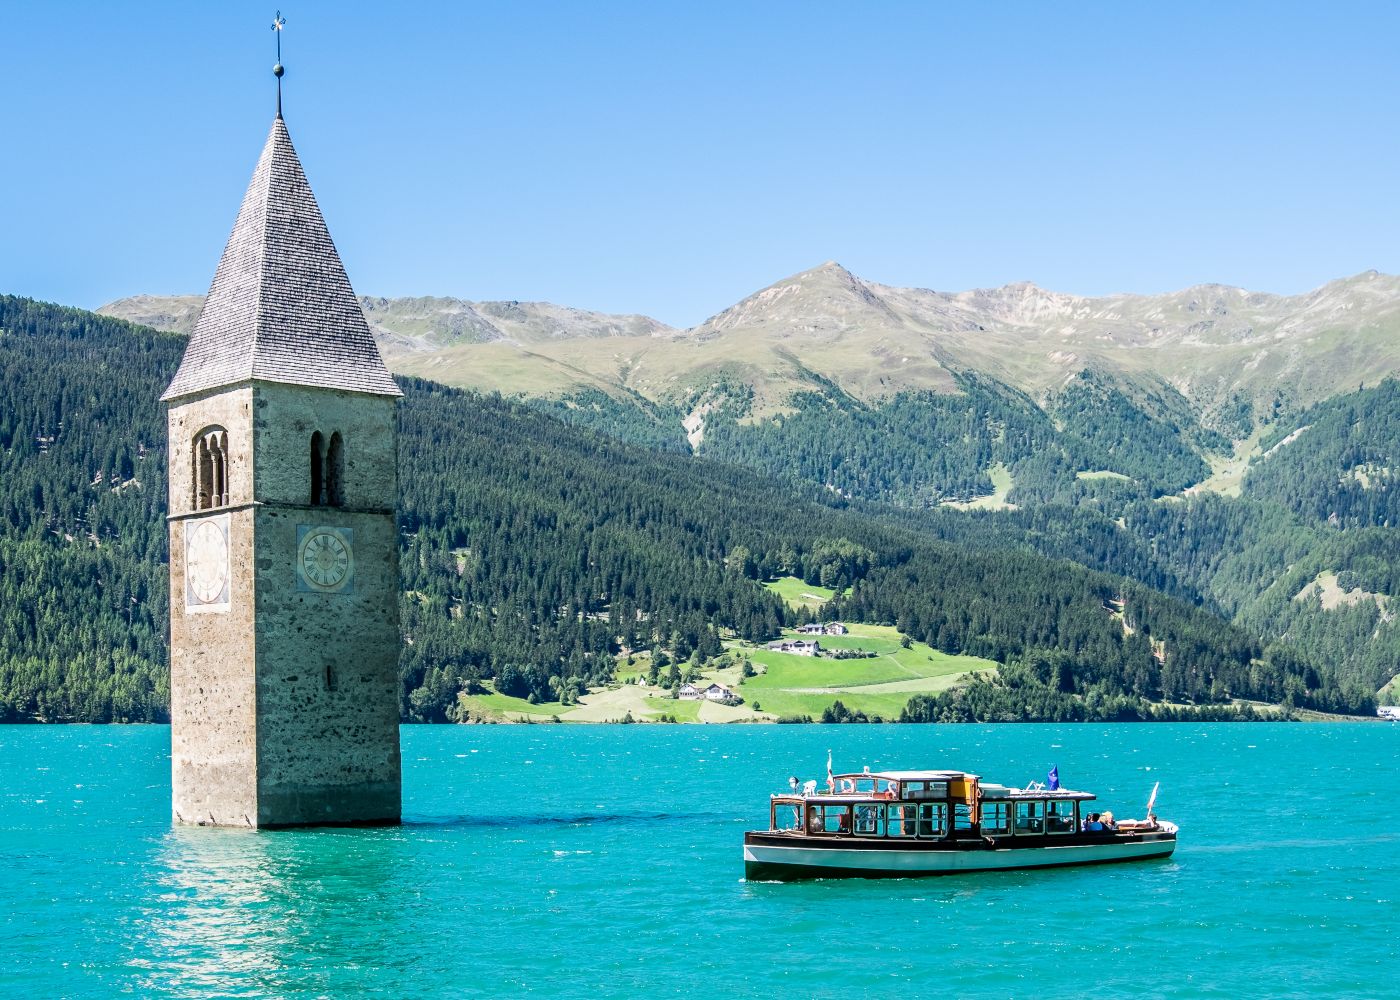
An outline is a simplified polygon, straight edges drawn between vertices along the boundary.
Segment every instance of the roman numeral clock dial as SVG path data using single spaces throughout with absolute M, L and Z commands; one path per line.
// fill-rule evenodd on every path
M 327 593 L 345 593 L 352 586 L 354 565 L 352 529 L 314 526 L 298 526 L 297 589 Z

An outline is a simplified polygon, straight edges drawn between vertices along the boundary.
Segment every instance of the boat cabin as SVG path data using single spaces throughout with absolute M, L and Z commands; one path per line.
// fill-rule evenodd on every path
M 981 840 L 1003 838 L 1048 838 L 1082 832 L 1086 825 L 1080 815 L 1081 803 L 1095 799 L 1093 793 L 1033 786 L 1023 789 L 982 782 L 977 775 L 955 771 L 869 771 L 834 776 L 831 790 L 771 796 L 770 831 L 812 837 L 847 837 L 904 840 Z

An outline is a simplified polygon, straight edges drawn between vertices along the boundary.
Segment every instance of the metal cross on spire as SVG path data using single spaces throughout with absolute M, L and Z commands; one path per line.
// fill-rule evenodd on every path
M 273 68 L 274 75 L 277 79 L 277 118 L 282 119 L 282 102 L 281 81 L 284 71 L 281 59 L 281 34 L 286 22 L 279 9 L 275 14 L 271 29 L 276 33 L 277 45 L 277 61 Z

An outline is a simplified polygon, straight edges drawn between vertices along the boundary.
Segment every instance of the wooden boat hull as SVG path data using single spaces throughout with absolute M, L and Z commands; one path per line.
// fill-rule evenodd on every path
M 759 881 L 852 877 L 917 877 L 960 873 L 1104 864 L 1170 857 L 1176 847 L 1176 828 L 1164 823 L 1162 829 L 1124 837 L 1078 836 L 1061 843 L 1046 844 L 1042 838 L 1033 846 L 1004 841 L 991 846 L 981 842 L 930 842 L 910 844 L 852 838 L 837 840 L 760 832 L 746 833 L 744 847 L 745 875 L 748 880 Z

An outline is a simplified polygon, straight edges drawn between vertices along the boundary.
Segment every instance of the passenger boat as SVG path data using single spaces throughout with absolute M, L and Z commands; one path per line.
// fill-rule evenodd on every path
M 1061 788 L 1053 770 L 1049 784 L 1034 783 L 1023 789 L 983 782 L 977 775 L 959 771 L 887 771 L 832 775 L 828 767 L 828 789 L 819 793 L 813 780 L 799 790 L 796 778 L 791 793 L 770 796 L 770 829 L 747 832 L 744 837 L 745 876 L 753 881 L 843 877 L 898 877 L 1110 863 L 1169 857 L 1177 844 L 1177 826 L 1153 815 L 1157 787 L 1148 802 L 1147 819 L 1115 821 L 1111 812 L 1090 812 L 1086 805 L 1097 798 L 1092 793 Z

